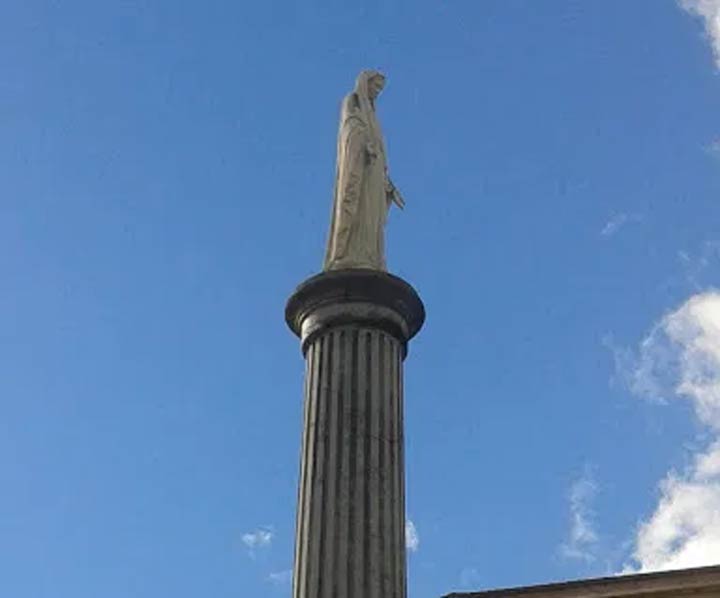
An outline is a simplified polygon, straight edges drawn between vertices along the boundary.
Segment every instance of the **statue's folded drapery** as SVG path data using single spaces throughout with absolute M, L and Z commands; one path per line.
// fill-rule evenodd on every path
M 384 231 L 389 204 L 386 159 L 383 139 L 369 90 L 370 80 L 383 75 L 375 71 L 363 71 L 358 78 L 355 89 L 343 100 L 338 138 L 336 171 L 332 219 L 325 260 L 324 269 L 363 268 L 385 270 Z

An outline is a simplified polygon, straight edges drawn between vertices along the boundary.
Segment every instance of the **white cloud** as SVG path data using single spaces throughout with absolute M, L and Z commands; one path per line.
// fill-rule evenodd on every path
M 273 530 L 268 527 L 263 527 L 251 532 L 249 532 L 242 535 L 242 541 L 251 552 L 256 548 L 269 547 L 272 542 L 274 535 Z
M 413 521 L 407 518 L 405 532 L 406 543 L 406 547 L 409 551 L 414 552 L 418 550 L 420 542 L 419 535 L 416 527 Z
M 711 449 L 697 457 L 693 465 L 681 475 L 670 473 L 661 484 L 661 499 L 652 517 L 639 527 L 634 558 L 642 571 L 687 568 L 720 563 L 720 470 L 720 444 L 716 443 Z M 703 471 L 703 467 L 714 460 L 714 473 Z
M 720 433 L 720 291 L 707 291 L 693 296 L 677 310 L 663 317 L 641 344 L 639 354 L 633 370 L 629 372 L 631 389 L 636 393 L 655 400 L 666 401 L 675 398 L 682 398 L 690 401 L 700 422 Z
M 598 535 L 595 529 L 595 515 L 591 504 L 597 493 L 598 487 L 590 468 L 586 467 L 583 473 L 571 486 L 569 494 L 570 528 L 567 540 L 560 547 L 560 554 L 566 558 L 583 560 L 591 563 L 596 558 L 594 552 L 598 542 Z
M 720 292 L 710 291 L 694 295 L 677 310 L 665 316 L 642 342 L 636 364 L 629 380 L 631 389 L 638 394 L 661 400 L 681 399 L 690 401 L 697 419 L 715 437 L 710 446 L 696 452 L 689 467 L 683 472 L 670 472 L 660 485 L 660 499 L 654 512 L 638 529 L 635 545 L 633 570 L 645 571 L 682 568 L 720 563 Z
M 699 16 L 704 20 L 705 30 L 707 36 L 712 46 L 717 66 L 720 68 L 720 0 L 679 0 L 679 4 L 683 9 L 692 14 Z
M 275 585 L 281 586 L 285 586 L 291 583 L 292 579 L 293 571 L 290 569 L 281 571 L 268 574 L 267 580 L 271 583 Z

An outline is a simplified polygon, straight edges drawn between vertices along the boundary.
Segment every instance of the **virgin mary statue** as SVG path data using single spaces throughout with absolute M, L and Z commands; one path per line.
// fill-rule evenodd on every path
M 403 207 L 403 200 L 387 176 L 387 167 L 384 143 L 379 123 L 375 111 L 375 100 L 384 86 L 385 77 L 377 71 L 365 70 L 358 76 L 354 90 L 343 99 L 337 145 L 337 157 L 332 218 L 325 259 L 324 270 L 355 268 L 385 270 L 384 239 L 384 230 L 390 203 L 394 201 L 399 207 Z

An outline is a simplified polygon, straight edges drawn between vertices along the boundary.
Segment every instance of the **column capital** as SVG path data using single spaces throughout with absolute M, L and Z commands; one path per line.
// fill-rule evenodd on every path
M 301 340 L 303 354 L 313 338 L 327 329 L 344 325 L 357 325 L 380 329 L 392 335 L 404 346 L 422 327 L 425 317 L 424 306 L 415 289 L 403 279 L 385 272 L 366 269 L 349 269 L 324 272 L 308 279 L 298 286 L 287 302 L 285 316 L 288 326 Z

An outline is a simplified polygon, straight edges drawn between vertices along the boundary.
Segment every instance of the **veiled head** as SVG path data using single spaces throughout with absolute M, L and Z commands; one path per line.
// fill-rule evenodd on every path
M 377 97 L 384 87 L 386 78 L 382 73 L 376 70 L 364 70 L 359 74 L 356 84 L 356 90 L 369 99 L 373 100 Z

